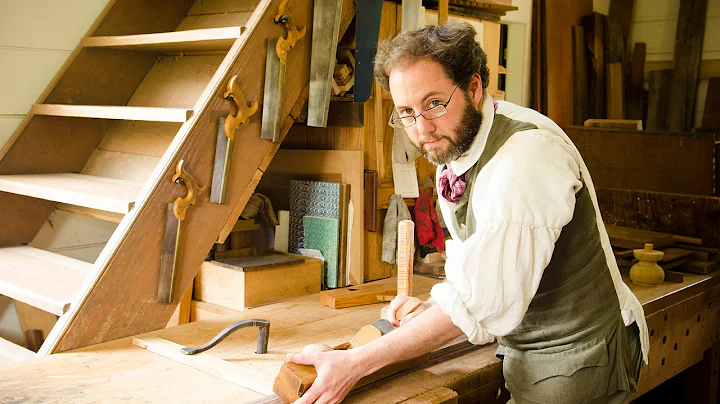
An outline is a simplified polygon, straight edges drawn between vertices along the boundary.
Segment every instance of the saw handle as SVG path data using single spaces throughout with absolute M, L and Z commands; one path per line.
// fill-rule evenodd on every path
M 274 19 L 275 24 L 283 24 L 287 32 L 287 37 L 280 37 L 277 42 L 276 47 L 276 52 L 279 58 L 282 62 L 287 63 L 287 56 L 290 49 L 295 46 L 296 42 L 304 36 L 306 32 L 306 26 L 298 29 L 291 14 L 286 10 L 287 0 L 283 0 L 278 7 L 278 13 Z
M 203 194 L 207 190 L 207 186 L 199 186 L 191 174 L 184 169 L 185 160 L 180 160 L 176 166 L 176 172 L 171 179 L 172 182 L 185 185 L 187 188 L 187 195 L 184 197 L 177 197 L 175 201 L 174 200 L 173 212 L 177 219 L 181 221 L 185 219 L 185 214 L 188 208 L 196 203 L 197 197 Z
M 254 115 L 258 108 L 258 102 L 254 100 L 251 104 L 247 102 L 241 89 L 238 83 L 238 75 L 235 75 L 228 81 L 226 91 L 223 96 L 226 99 L 231 102 L 235 108 L 236 112 L 235 114 L 229 114 L 226 118 L 224 125 L 224 130 L 225 134 L 229 139 L 234 140 L 235 138 L 235 133 L 241 124 L 244 124 L 250 116 Z

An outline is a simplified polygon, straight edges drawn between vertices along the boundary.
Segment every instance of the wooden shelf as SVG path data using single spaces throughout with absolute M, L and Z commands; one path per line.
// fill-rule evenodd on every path
M 60 316 L 68 309 L 74 295 L 80 288 L 85 278 L 92 268 L 91 264 L 53 253 L 27 246 L 0 248 L 0 294 L 4 295 L 53 314 Z
M 0 338 L 0 368 L 4 365 L 20 362 L 22 362 L 33 359 L 37 357 L 36 353 L 2 338 Z
M 144 107 L 116 106 L 73 105 L 55 104 L 34 104 L 31 112 L 36 115 L 42 115 L 87 118 L 127 120 L 143 121 L 166 122 L 175 122 L 184 123 L 192 117 L 193 113 L 192 109 L 168 108 Z
M 477 9 L 485 10 L 485 11 L 504 14 L 509 11 L 514 11 L 519 8 L 510 4 L 504 4 L 488 3 L 480 1 L 472 0 L 449 0 L 449 5 Z
M 228 51 L 236 40 L 242 33 L 243 27 L 229 27 L 203 29 L 125 36 L 109 36 L 87 37 L 80 43 L 84 47 L 101 47 L 128 50 L 159 52 L 167 53 L 178 52 Z
M 135 200 L 143 184 L 139 182 L 71 173 L 55 174 L 10 175 L 0 176 L 0 191 L 17 194 L 105 211 L 126 214 L 134 207 Z

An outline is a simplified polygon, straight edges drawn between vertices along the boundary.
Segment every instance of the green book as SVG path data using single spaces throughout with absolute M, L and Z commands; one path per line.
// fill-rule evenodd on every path
M 315 216 L 304 216 L 303 221 L 305 248 L 318 250 L 325 256 L 323 277 L 326 288 L 338 288 L 338 269 L 340 225 L 340 220 L 336 218 L 331 218 Z

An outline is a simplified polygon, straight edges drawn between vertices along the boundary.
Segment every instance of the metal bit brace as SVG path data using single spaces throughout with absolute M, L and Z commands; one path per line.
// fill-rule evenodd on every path
M 181 353 L 188 355 L 194 355 L 211 349 L 222 341 L 235 331 L 242 328 L 258 326 L 258 337 L 256 354 L 263 354 L 267 353 L 267 349 L 269 337 L 270 322 L 268 320 L 258 319 L 249 319 L 247 320 L 241 320 L 230 325 L 205 344 L 198 347 L 186 347 L 181 349 Z

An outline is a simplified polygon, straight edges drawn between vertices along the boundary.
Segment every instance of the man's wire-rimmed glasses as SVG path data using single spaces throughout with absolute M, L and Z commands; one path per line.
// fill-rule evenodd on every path
M 417 121 L 417 117 L 422 116 L 427 120 L 433 120 L 441 117 L 447 114 L 447 106 L 451 101 L 452 97 L 459 86 L 459 83 L 452 92 L 447 102 L 443 104 L 441 103 L 427 109 L 419 114 L 396 117 L 397 111 L 393 110 L 390 121 L 388 123 L 390 126 L 401 129 L 413 126 Z

